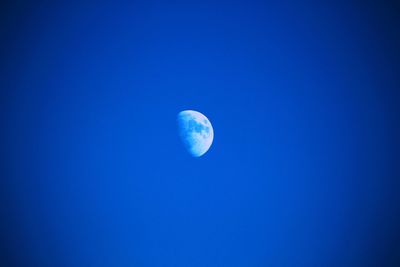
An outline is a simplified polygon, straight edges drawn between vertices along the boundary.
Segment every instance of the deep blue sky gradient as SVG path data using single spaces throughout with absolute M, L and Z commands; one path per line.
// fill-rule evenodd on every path
M 0 246 L 0 266 L 103 266 L 164 267 L 365 266 L 400 266 L 400 208 L 399 135 L 400 93 L 399 63 L 400 58 L 399 5 L 394 2 L 318 1 L 313 2 L 293 1 L 147 1 L 109 4 L 35 3 L 17 1 L 3 6 L 1 15 L 0 108 L 1 113 Z M 204 113 L 213 123 L 215 138 L 211 148 L 202 158 L 191 158 L 179 140 L 176 122 L 177 113 L 185 109 L 193 109 Z

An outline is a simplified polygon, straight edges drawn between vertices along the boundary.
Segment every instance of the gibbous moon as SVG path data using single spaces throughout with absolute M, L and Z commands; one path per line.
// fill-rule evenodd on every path
M 199 112 L 192 110 L 184 110 L 179 113 L 177 118 L 180 136 L 187 150 L 191 155 L 195 157 L 199 157 L 206 153 L 212 144 L 214 135 L 213 130 L 211 123 L 208 118 Z

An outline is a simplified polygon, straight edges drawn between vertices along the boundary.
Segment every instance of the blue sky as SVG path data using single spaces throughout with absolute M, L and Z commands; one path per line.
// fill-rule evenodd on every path
M 248 1 L 182 2 L 143 1 L 126 4 L 95 5 L 59 3 L 35 5 L 21 2 L 4 7 L 2 16 L 1 73 L 2 166 L 0 244 L 2 248 L 1 260 L 4 266 L 227 266 L 231 267 L 286 266 L 393 266 L 400 262 L 399 159 L 399 74 L 399 58 L 398 7 L 389 1 L 379 4 L 333 1 L 329 3 Z M 192 158 L 181 144 L 176 123 L 176 114 L 185 109 L 199 110 L 209 118 L 214 127 L 214 143 L 208 152 L 200 158 Z

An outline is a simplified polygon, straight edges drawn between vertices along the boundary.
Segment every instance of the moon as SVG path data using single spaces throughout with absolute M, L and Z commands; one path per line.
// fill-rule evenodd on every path
M 199 157 L 203 155 L 208 151 L 212 144 L 214 135 L 213 128 L 208 118 L 200 112 L 192 110 L 185 110 L 178 113 L 177 119 L 180 137 L 185 147 L 190 154 L 194 157 Z

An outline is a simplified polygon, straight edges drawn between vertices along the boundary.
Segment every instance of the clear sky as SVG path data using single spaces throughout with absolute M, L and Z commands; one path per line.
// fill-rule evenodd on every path
M 392 1 L 363 2 L 347 1 L 244 1 L 137 1 L 92 5 L 57 1 L 46 3 L 16 1 L 1 7 L 0 96 L 1 125 L 0 158 L 0 266 L 71 266 L 156 267 L 373 266 L 400 266 L 400 176 L 399 167 L 400 61 L 399 6 Z M 190 157 L 180 141 L 176 122 L 177 114 L 184 109 L 198 110 L 209 118 L 214 127 L 214 143 L 206 154 L 199 158 Z

